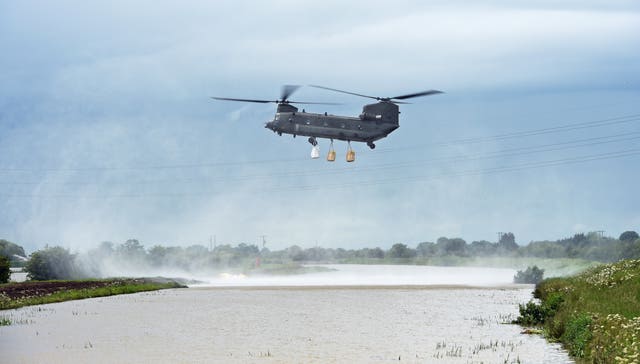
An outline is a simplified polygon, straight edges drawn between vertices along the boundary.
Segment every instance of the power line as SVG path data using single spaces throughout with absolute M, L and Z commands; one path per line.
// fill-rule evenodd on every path
M 524 147 L 514 148 L 472 156 L 464 155 L 432 158 L 402 163 L 392 163 L 382 164 L 366 167 L 346 168 L 318 171 L 290 171 L 265 174 L 253 174 L 234 176 L 226 176 L 222 178 L 174 178 L 162 180 L 120 181 L 108 181 L 109 184 L 151 184 L 184 182 L 185 183 L 195 183 L 205 181 L 209 183 L 223 183 L 231 181 L 237 181 L 284 177 L 307 177 L 336 174 L 349 171 L 362 172 L 367 172 L 427 165 L 429 164 L 474 161 L 519 156 L 525 156 L 547 152 L 565 150 L 635 140 L 640 139 L 640 131 L 628 133 L 581 139 L 571 141 Z M 67 181 L 62 182 L 22 181 L 15 182 L 7 181 L 0 181 L 0 184 L 9 185 L 73 185 L 77 186 L 102 184 L 106 182 L 86 181 L 71 182 Z
M 383 152 L 402 150 L 407 150 L 427 147 L 428 146 L 445 146 L 463 144 L 471 144 L 510 139 L 569 131 L 583 129 L 640 121 L 640 114 L 629 115 L 592 121 L 568 124 L 560 126 L 506 133 L 489 136 L 472 138 L 465 138 L 453 140 L 445 142 L 424 144 L 394 148 L 384 149 L 380 150 Z
M 576 157 L 526 163 L 514 165 L 437 174 L 438 175 L 427 175 L 389 178 L 385 179 L 357 181 L 348 183 L 313 185 L 301 185 L 269 188 L 253 192 L 261 194 L 267 193 L 305 191 L 326 189 L 362 187 L 374 186 L 404 182 L 408 183 L 455 177 L 496 174 L 523 170 L 583 163 L 594 161 L 616 159 L 640 155 L 640 148 L 595 154 Z M 129 198 L 152 197 L 182 197 L 209 196 L 214 195 L 214 191 L 196 192 L 144 194 L 96 195 L 73 195 L 69 194 L 49 195 L 19 194 L 0 194 L 2 197 L 25 198 L 82 198 L 86 199 L 101 198 Z
M 383 153 L 394 152 L 427 147 L 430 146 L 446 146 L 466 144 L 470 144 L 540 135 L 581 129 L 598 127 L 640 121 L 640 114 L 629 115 L 591 121 L 585 122 L 568 124 L 560 126 L 529 130 L 482 137 L 457 139 L 439 143 L 432 143 L 410 146 L 385 149 L 380 149 L 376 152 Z M 66 168 L 40 168 L 8 167 L 0 168 L 0 172 L 14 172 L 18 171 L 27 172 L 71 172 L 94 171 L 142 170 L 157 170 L 184 169 L 205 168 L 225 166 L 233 166 L 253 164 L 287 163 L 298 162 L 306 162 L 307 159 L 293 158 L 291 159 L 271 159 L 243 161 L 223 161 L 195 163 L 157 165 L 117 166 L 86 167 Z

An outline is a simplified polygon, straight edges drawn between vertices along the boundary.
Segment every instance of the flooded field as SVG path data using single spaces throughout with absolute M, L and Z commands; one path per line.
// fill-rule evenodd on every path
M 466 278 L 492 276 L 495 271 L 476 268 L 458 273 L 456 281 L 436 280 L 427 284 L 420 275 L 429 272 L 434 279 L 433 270 L 412 270 L 417 267 L 381 268 L 388 280 L 377 284 L 356 284 L 358 279 L 362 282 L 376 282 L 365 274 L 370 267 L 366 267 L 358 274 L 358 266 L 345 267 L 345 277 L 356 275 L 349 283 L 337 286 L 321 285 L 319 277 L 315 284 L 292 286 L 291 278 L 284 284 L 229 287 L 214 286 L 216 279 L 206 286 L 52 304 L 1 312 L 15 322 L 10 326 L 0 327 L 0 351 L 7 362 L 16 363 L 64 362 L 143 363 L 204 363 L 215 362 L 308 363 L 386 362 L 391 361 L 428 363 L 556 363 L 571 362 L 563 351 L 538 336 L 522 335 L 520 326 L 504 324 L 517 315 L 517 304 L 530 300 L 532 287 L 502 284 L 500 280 L 474 287 L 475 283 L 460 281 Z M 340 271 L 322 274 L 341 278 Z M 411 283 L 406 269 L 417 275 Z M 399 278 L 393 285 L 394 268 Z M 252 279 L 235 277 L 247 282 Z

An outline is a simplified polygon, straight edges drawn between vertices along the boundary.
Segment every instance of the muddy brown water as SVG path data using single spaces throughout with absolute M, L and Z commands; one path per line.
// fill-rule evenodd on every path
M 284 284 L 252 285 L 245 279 L 243 287 L 229 287 L 214 283 L 228 276 L 218 277 L 204 286 L 43 305 L 0 312 L 13 321 L 13 325 L 0 327 L 0 350 L 2 362 L 13 363 L 226 363 L 361 363 L 384 362 L 437 363 L 560 363 L 571 362 L 563 350 L 538 336 L 521 334 L 522 327 L 505 323 L 517 317 L 517 304 L 531 299 L 532 286 L 512 285 L 496 280 L 494 285 L 468 284 L 479 276 L 497 272 L 475 268 L 460 275 L 457 282 L 432 280 L 431 284 L 410 284 L 401 278 L 393 285 L 393 275 L 378 285 L 362 276 L 355 280 L 371 283 L 337 285 L 320 284 L 291 286 L 292 279 L 283 279 Z M 353 275 L 360 267 L 352 266 L 345 269 Z M 397 268 L 398 277 L 403 277 L 403 268 Z M 420 270 L 409 270 L 416 275 Z

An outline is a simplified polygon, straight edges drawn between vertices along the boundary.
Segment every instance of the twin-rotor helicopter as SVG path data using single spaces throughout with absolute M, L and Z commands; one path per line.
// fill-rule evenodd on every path
M 301 86 L 287 85 L 282 87 L 281 97 L 277 100 L 266 100 L 213 97 L 218 100 L 260 103 L 277 103 L 277 109 L 273 120 L 266 123 L 265 127 L 280 135 L 285 134 L 307 136 L 309 142 L 312 146 L 311 157 L 315 159 L 319 157 L 318 137 L 331 140 L 330 150 L 327 156 L 327 161 L 334 161 L 336 153 L 333 147 L 333 140 L 347 141 L 348 147 L 346 158 L 347 162 L 353 162 L 355 158 L 355 153 L 351 147 L 351 142 L 365 142 L 372 150 L 376 146 L 374 142 L 387 136 L 399 127 L 399 109 L 398 104 L 408 104 L 404 100 L 416 97 L 433 95 L 442 93 L 442 91 L 431 90 L 391 97 L 377 97 L 315 85 L 310 85 L 313 87 L 368 98 L 377 100 L 376 103 L 364 105 L 361 115 L 356 117 L 333 115 L 325 113 L 320 114 L 306 112 L 303 108 L 302 112 L 291 104 L 336 104 L 330 103 L 293 101 L 288 98 Z

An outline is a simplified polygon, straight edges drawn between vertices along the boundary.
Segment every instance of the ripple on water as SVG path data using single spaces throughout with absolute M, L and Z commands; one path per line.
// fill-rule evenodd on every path
M 504 324 L 517 315 L 517 304 L 529 301 L 532 288 L 437 288 L 388 286 L 384 288 L 360 287 L 237 288 L 209 287 L 171 290 L 68 302 L 48 305 L 45 312 L 31 307 L 11 311 L 12 318 L 29 318 L 30 323 L 0 327 L 0 351 L 8 362 L 24 363 L 50 362 L 153 362 L 162 363 L 185 362 L 258 362 L 265 363 L 298 362 L 360 362 L 393 361 L 429 363 L 556 363 L 571 362 L 564 351 L 538 336 L 522 335 L 520 326 Z

